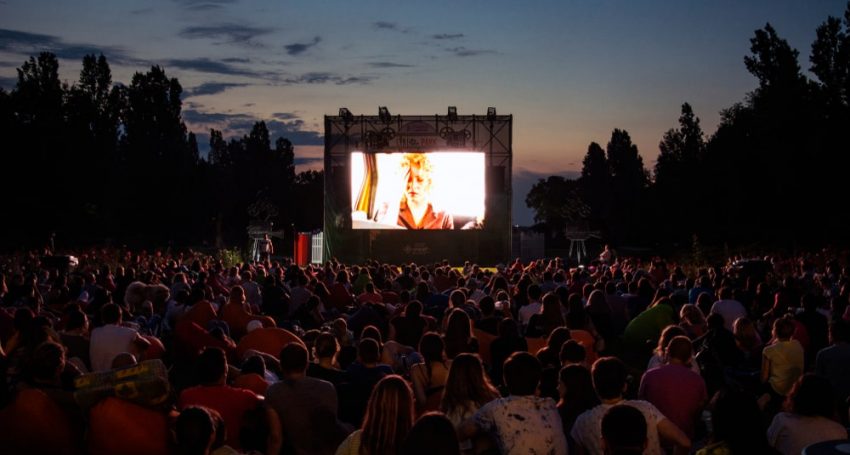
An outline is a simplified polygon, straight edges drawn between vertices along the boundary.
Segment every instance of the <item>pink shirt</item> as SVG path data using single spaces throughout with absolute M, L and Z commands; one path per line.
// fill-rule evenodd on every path
M 707 399 L 706 384 L 700 375 L 694 372 L 687 366 L 668 364 L 647 371 L 642 378 L 639 391 L 639 397 L 653 404 L 665 416 L 679 427 L 688 437 L 693 438 L 695 430 L 694 423 L 696 417 L 702 410 Z

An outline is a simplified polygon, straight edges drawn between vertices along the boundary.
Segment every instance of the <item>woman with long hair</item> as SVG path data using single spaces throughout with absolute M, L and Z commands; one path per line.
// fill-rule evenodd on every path
M 586 310 L 582 301 L 581 295 L 577 293 L 574 293 L 569 295 L 567 302 L 567 313 L 565 317 L 566 326 L 571 330 L 584 330 L 594 334 L 594 339 L 597 336 L 595 328 Z
M 563 429 L 571 449 L 575 444 L 570 435 L 572 427 L 579 415 L 599 404 L 599 400 L 593 387 L 591 373 L 586 367 L 575 365 L 570 365 L 561 369 L 559 374 L 558 389 L 560 397 L 557 406 L 562 421 Z
M 449 372 L 448 366 L 446 364 L 443 340 L 437 332 L 428 332 L 422 336 L 419 345 L 419 352 L 425 361 L 411 366 L 410 374 L 418 413 L 437 410 L 443 394 Z
M 526 339 L 520 336 L 517 322 L 513 319 L 509 318 L 505 318 L 500 323 L 498 327 L 498 337 L 491 344 L 491 354 L 490 377 L 495 383 L 502 384 L 502 370 L 504 361 L 513 353 L 519 351 L 528 351 L 528 345 Z
M 594 326 L 606 341 L 611 340 L 617 336 L 614 330 L 612 311 L 602 290 L 596 289 L 591 292 L 587 298 L 586 311 Z
M 483 366 L 479 357 L 473 354 L 460 354 L 452 362 L 442 399 L 441 410 L 456 428 L 460 427 L 461 423 L 470 417 L 485 404 L 499 397 L 499 392 L 491 383 L 485 374 Z M 468 440 L 461 443 L 461 447 L 466 451 L 471 450 L 473 446 L 473 442 Z
M 462 422 L 473 414 L 482 406 L 492 400 L 499 397 L 499 392 L 491 383 L 484 373 L 484 369 L 480 359 L 475 354 L 460 354 L 454 360 L 451 365 L 445 387 L 440 408 L 457 428 Z
M 412 391 L 407 383 L 400 375 L 390 375 L 381 379 L 374 388 L 368 402 L 361 429 L 357 430 L 347 437 L 336 451 L 336 455 L 394 455 L 398 454 L 402 444 L 413 425 L 414 417 L 414 407 Z
M 540 312 L 531 316 L 525 336 L 535 338 L 544 337 L 548 337 L 551 332 L 557 328 L 566 325 L 562 314 L 560 301 L 556 295 L 550 292 L 543 296 Z
M 467 313 L 461 309 L 455 308 L 449 314 L 444 339 L 446 356 L 450 360 L 461 353 L 478 353 L 478 341 L 472 334 L 472 326 L 471 321 Z
M 666 349 L 674 337 L 679 336 L 687 336 L 687 335 L 684 329 L 677 325 L 668 325 L 662 332 L 652 356 L 648 362 L 647 369 L 648 370 L 667 364 L 667 360 L 665 356 Z M 695 361 L 692 359 L 689 367 L 695 372 L 699 374 L 700 372 L 699 368 Z
M 743 354 L 744 359 L 743 366 L 749 370 L 758 371 L 761 366 L 762 351 L 764 347 L 764 344 L 753 321 L 746 317 L 742 317 L 733 322 L 733 334 L 735 338 L 737 347 Z

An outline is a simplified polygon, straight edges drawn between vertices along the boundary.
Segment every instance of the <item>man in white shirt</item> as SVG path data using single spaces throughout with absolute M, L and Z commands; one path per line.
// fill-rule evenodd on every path
M 670 441 L 675 445 L 676 453 L 688 453 L 692 442 L 674 423 L 669 420 L 651 403 L 641 400 L 624 400 L 623 395 L 627 386 L 627 368 L 622 361 L 614 357 L 604 357 L 595 362 L 592 369 L 593 384 L 601 404 L 579 415 L 571 431 L 570 435 L 583 452 L 592 455 L 602 455 L 604 451 L 602 444 L 602 421 L 609 409 L 618 404 L 624 404 L 638 409 L 645 416 L 647 427 L 647 445 L 644 455 L 664 455 L 660 443 L 660 437 Z
M 724 320 L 724 327 L 731 332 L 733 331 L 734 322 L 739 318 L 747 317 L 747 312 L 744 306 L 739 301 L 732 299 L 732 293 L 731 289 L 727 287 L 722 287 L 719 292 L 719 300 L 714 303 L 711 308 L 710 313 L 716 313 L 722 316 Z
M 113 359 L 118 355 L 124 353 L 130 353 L 138 358 L 150 346 L 150 342 L 143 338 L 135 329 L 121 325 L 122 321 L 121 310 L 116 304 L 111 303 L 104 306 L 101 310 L 101 319 L 104 325 L 93 330 L 90 339 L 90 361 L 93 372 L 106 371 L 111 370 Z

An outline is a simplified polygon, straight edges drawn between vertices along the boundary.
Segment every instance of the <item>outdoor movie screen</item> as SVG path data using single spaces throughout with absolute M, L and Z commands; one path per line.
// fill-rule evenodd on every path
M 393 153 L 351 153 L 351 177 L 352 229 L 385 229 L 456 230 L 481 229 L 485 221 L 485 152 L 436 151 L 428 153 L 413 151 Z

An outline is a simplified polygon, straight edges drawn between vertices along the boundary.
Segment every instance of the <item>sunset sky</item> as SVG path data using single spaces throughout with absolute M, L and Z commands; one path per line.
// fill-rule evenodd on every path
M 489 105 L 514 116 L 514 183 L 516 223 L 526 224 L 531 217 L 521 202 L 531 183 L 541 176 L 556 174 L 574 176 L 591 140 L 606 145 L 613 127 L 627 129 L 649 168 L 653 166 L 662 134 L 676 124 L 682 102 L 690 102 L 709 135 L 719 122 L 719 111 L 741 100 L 757 83 L 742 64 L 754 31 L 768 22 L 800 52 L 800 64 L 807 72 L 809 51 L 817 26 L 830 15 L 842 16 L 845 0 L 671 1 L 454 1 L 450 2 L 198 0 L 104 1 L 0 0 L 0 86 L 8 91 L 14 87 L 17 69 L 28 56 L 47 49 L 61 57 L 61 77 L 71 84 L 77 79 L 83 54 L 103 51 L 112 66 L 114 82 L 129 83 L 133 73 L 160 64 L 169 76 L 178 77 L 184 89 L 184 119 L 206 151 L 209 127 L 221 129 L 229 136 L 245 134 L 256 119 L 267 120 L 274 136 L 282 135 L 294 142 L 299 170 L 321 166 L 323 117 L 347 106 L 354 114 L 376 114 L 378 106 L 387 106 L 392 114 L 443 114 L 451 104 L 462 114 L 484 114 Z

